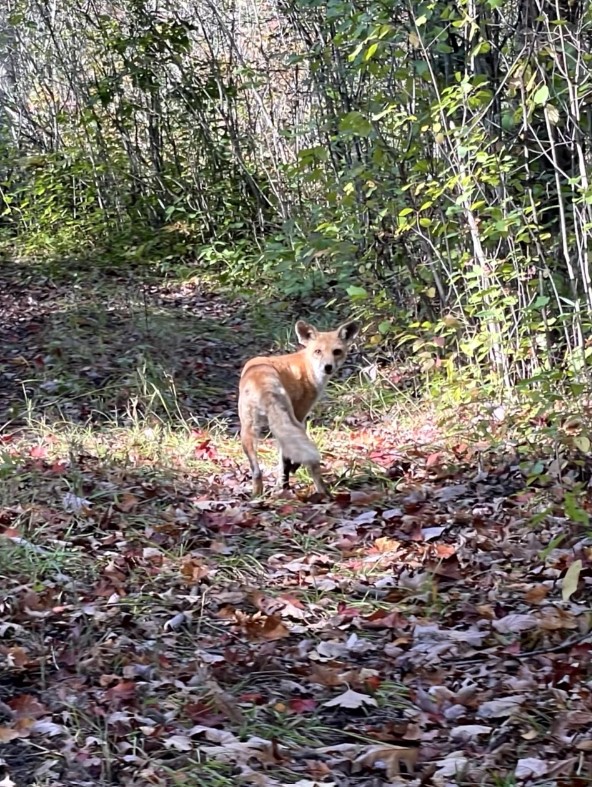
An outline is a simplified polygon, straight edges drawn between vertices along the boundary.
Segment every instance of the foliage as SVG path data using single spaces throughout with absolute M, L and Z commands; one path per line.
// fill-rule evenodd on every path
M 80 254 L 117 261 L 160 259 L 166 271 L 183 259 L 237 287 L 266 290 L 304 301 L 321 294 L 373 321 L 375 342 L 406 356 L 411 349 L 424 376 L 451 379 L 467 366 L 474 381 L 507 391 L 524 379 L 552 388 L 557 369 L 579 385 L 587 380 L 592 300 L 588 235 L 592 225 L 589 169 L 590 5 L 542 0 L 537 4 L 483 0 L 458 1 L 282 0 L 274 7 L 264 3 L 167 0 L 156 7 L 146 0 L 88 4 L 67 0 L 51 13 L 41 4 L 13 0 L 0 12 L 6 79 L 0 121 L 4 245 L 17 253 L 66 259 Z

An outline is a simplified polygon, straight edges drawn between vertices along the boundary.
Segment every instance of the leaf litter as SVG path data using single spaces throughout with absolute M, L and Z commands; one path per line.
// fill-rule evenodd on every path
M 0 401 L 18 429 L 5 432 L 2 447 L 3 496 L 0 511 L 0 576 L 5 590 L 0 602 L 0 784 L 27 786 L 230 784 L 357 786 L 519 782 L 589 783 L 592 776 L 591 571 L 592 549 L 587 492 L 574 499 L 572 482 L 535 484 L 523 461 L 478 444 L 450 445 L 433 421 L 403 431 L 390 423 L 364 421 L 363 410 L 350 419 L 356 427 L 331 433 L 331 467 L 373 467 L 339 485 L 333 501 L 319 501 L 301 485 L 291 494 L 250 501 L 248 477 L 234 437 L 190 425 L 182 449 L 157 447 L 164 434 L 156 420 L 142 438 L 96 422 L 99 437 L 65 440 L 58 432 L 17 422 L 12 391 L 21 369 L 44 368 L 35 358 L 47 355 L 46 338 L 58 360 L 59 289 L 36 291 L 34 313 L 27 315 L 16 286 L 3 330 L 12 340 Z M 246 354 L 262 349 L 246 331 L 236 331 L 236 308 L 196 288 L 151 289 L 154 302 L 166 309 L 175 332 L 182 323 L 175 314 L 201 308 L 220 325 L 215 336 L 195 330 L 204 348 L 199 412 L 233 413 L 231 382 Z M 187 387 L 184 407 L 197 403 L 183 361 L 195 356 L 182 336 L 173 347 L 171 376 Z M 104 344 L 91 366 L 94 379 L 112 380 L 124 337 Z M 72 422 L 87 419 L 85 398 L 62 390 L 60 408 Z M 48 414 L 57 405 L 58 393 L 39 378 L 35 405 Z M 103 327 L 107 333 L 130 319 L 122 313 Z M 91 312 L 79 307 L 79 322 L 96 327 Z M 122 406 L 119 391 L 109 394 L 114 408 Z M 152 357 L 159 357 L 161 345 L 155 339 Z M 571 472 L 566 459 L 562 479 Z

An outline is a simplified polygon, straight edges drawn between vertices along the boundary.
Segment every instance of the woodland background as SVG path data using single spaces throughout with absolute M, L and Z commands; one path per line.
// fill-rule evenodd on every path
M 163 271 L 187 262 L 240 288 L 259 287 L 307 303 L 315 294 L 347 304 L 374 321 L 377 336 L 410 350 L 425 371 L 436 366 L 450 377 L 487 378 L 506 388 L 526 379 L 554 384 L 566 375 L 581 382 L 591 349 L 587 346 L 592 302 L 590 263 L 591 16 L 590 3 L 565 0 L 423 2 L 326 0 L 189 2 L 131 0 L 125 2 L 9 0 L 0 12 L 0 128 L 1 238 L 19 254 L 59 260 L 157 261 Z

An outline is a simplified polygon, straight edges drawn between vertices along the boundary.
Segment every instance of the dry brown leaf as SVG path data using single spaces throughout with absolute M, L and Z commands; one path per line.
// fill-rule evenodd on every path
M 332 687 L 343 685 L 342 670 L 338 668 L 329 667 L 324 665 L 313 662 L 311 668 L 310 678 L 312 682 L 323 686 Z
M 254 616 L 243 616 L 241 626 L 250 640 L 263 640 L 270 641 L 288 637 L 292 634 L 279 617 L 272 615 L 267 616 L 257 612 Z
M 8 648 L 5 654 L 8 667 L 23 668 L 29 663 L 29 656 L 28 652 L 25 648 L 18 646 L 15 646 Z
M 25 737 L 28 735 L 28 731 L 24 733 L 12 727 L 0 727 L 0 743 L 7 743 L 11 741 L 21 737 Z
M 404 765 L 408 774 L 413 772 L 417 763 L 418 755 L 419 751 L 417 747 L 405 747 L 381 744 L 370 747 L 356 758 L 355 762 L 359 763 L 367 767 L 375 767 L 382 764 L 385 769 L 388 780 L 401 776 L 400 764 Z
M 40 718 L 48 713 L 47 707 L 43 705 L 32 695 L 25 694 L 13 698 L 7 701 L 7 703 L 14 713 L 16 719 L 27 718 Z
M 131 493 L 125 492 L 120 498 L 115 507 L 124 513 L 128 513 L 135 509 L 140 502 L 140 499 Z
M 571 630 L 577 628 L 578 624 L 576 617 L 570 611 L 551 607 L 547 607 L 542 610 L 540 614 L 539 627 L 544 630 L 560 630 L 567 629 Z
M 525 601 L 530 604 L 537 604 L 542 602 L 547 596 L 549 592 L 549 588 L 545 585 L 541 583 L 534 585 L 525 593 L 524 598 Z
M 373 545 L 373 549 L 378 552 L 383 553 L 393 553 L 398 551 L 401 546 L 401 542 L 387 537 L 379 537 L 374 541 Z

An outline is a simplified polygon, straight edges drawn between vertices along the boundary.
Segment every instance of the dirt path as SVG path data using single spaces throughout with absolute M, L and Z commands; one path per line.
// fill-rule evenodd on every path
M 0 290 L 0 342 L 4 349 L 0 370 L 0 422 L 12 420 L 20 426 L 27 406 L 50 416 L 58 413 L 76 421 L 112 419 L 115 413 L 122 414 L 134 396 L 146 400 L 152 391 L 163 395 L 156 409 L 163 415 L 167 405 L 186 417 L 235 419 L 234 390 L 240 366 L 257 342 L 256 333 L 245 315 L 245 303 L 227 301 L 194 283 L 173 287 L 162 286 L 136 278 L 98 276 L 88 282 L 75 277 L 57 286 L 43 279 L 25 281 L 23 269 L 4 270 Z

